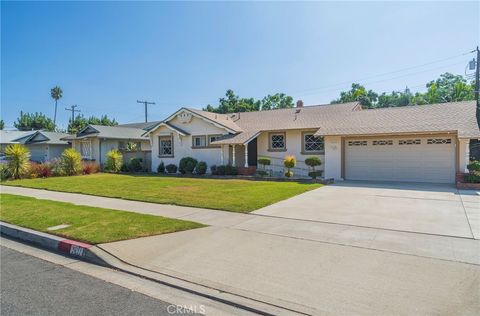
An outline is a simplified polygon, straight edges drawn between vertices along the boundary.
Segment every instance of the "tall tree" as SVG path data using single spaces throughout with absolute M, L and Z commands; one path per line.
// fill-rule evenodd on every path
M 225 113 L 244 112 L 273 109 L 285 108 L 289 108 L 294 106 L 293 98 L 282 93 L 277 93 L 273 95 L 268 95 L 261 100 L 256 100 L 253 98 L 242 98 L 235 94 L 233 90 L 230 89 L 226 91 L 225 97 L 219 98 L 219 105 L 215 107 L 209 104 L 204 110 L 217 113 Z
M 367 91 L 365 87 L 357 83 L 352 83 L 351 89 L 348 91 L 344 91 L 340 93 L 340 98 L 334 100 L 330 103 L 344 103 L 358 101 L 365 107 L 374 107 L 375 103 L 376 103 L 378 98 L 378 94 L 371 90 Z
M 4 121 L 2 118 L 0 121 L 0 130 L 3 130 L 4 128 L 4 124 L 5 126 Z
M 63 97 L 63 93 L 62 89 L 58 86 L 56 86 L 52 88 L 50 92 L 51 92 L 51 96 L 55 101 L 55 106 L 54 119 L 53 121 L 55 127 L 56 125 L 57 107 L 58 100 L 62 98 Z
M 33 113 L 24 113 L 21 111 L 19 116 L 14 124 L 17 129 L 21 131 L 38 130 L 53 131 L 55 130 L 55 126 L 52 120 L 44 115 L 45 114 L 37 112 Z
M 118 125 L 118 123 L 114 118 L 110 119 L 105 115 L 101 116 L 100 118 L 92 116 L 86 119 L 83 115 L 79 114 L 75 117 L 73 123 L 71 117 L 69 120 L 68 129 L 67 127 L 67 132 L 71 134 L 74 134 L 78 132 L 85 127 L 90 124 L 95 125 L 114 126 Z

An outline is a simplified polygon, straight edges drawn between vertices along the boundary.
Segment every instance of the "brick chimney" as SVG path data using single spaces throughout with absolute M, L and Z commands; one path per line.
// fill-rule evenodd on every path
M 296 103 L 296 107 L 299 108 L 303 107 L 304 105 L 303 101 L 302 100 L 298 100 Z

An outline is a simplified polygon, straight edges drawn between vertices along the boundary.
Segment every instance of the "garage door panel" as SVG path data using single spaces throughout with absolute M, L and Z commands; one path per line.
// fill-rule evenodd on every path
M 366 139 L 360 141 L 367 141 L 367 146 L 349 146 L 349 139 L 346 140 L 345 153 L 345 175 L 347 179 L 358 180 L 404 181 L 428 182 L 449 183 L 454 182 L 455 172 L 455 143 L 452 138 L 446 137 L 451 139 L 450 144 L 428 144 L 428 138 L 421 138 L 421 144 L 403 145 L 399 145 L 399 139 L 393 139 L 390 145 L 373 145 L 374 142 L 378 144 L 378 141 L 386 139 Z

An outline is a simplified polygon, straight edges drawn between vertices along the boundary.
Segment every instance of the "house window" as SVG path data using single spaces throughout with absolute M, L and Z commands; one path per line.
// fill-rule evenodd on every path
M 372 145 L 374 146 L 393 145 L 393 140 L 376 140 L 372 142 Z
M 92 159 L 92 145 L 91 141 L 81 141 L 80 146 L 80 148 L 82 159 Z
M 419 139 L 407 139 L 405 140 L 399 140 L 399 145 L 417 145 L 421 144 L 421 140 Z
M 119 144 L 119 149 L 125 151 L 129 152 L 140 151 L 141 147 L 141 143 L 139 142 L 128 142 L 120 141 Z
M 367 141 L 348 141 L 348 146 L 367 146 Z
M 172 136 L 160 136 L 159 139 L 159 156 L 162 157 L 174 157 L 173 140 Z
M 303 151 L 307 153 L 320 152 L 324 151 L 324 141 L 323 137 L 317 137 L 312 133 L 307 133 L 303 134 Z
M 427 139 L 427 144 L 451 144 L 451 139 Z
M 221 138 L 222 135 L 209 135 L 208 138 L 208 145 L 211 146 L 217 146 L 219 145 L 213 144 L 211 143 Z
M 197 148 L 206 147 L 206 137 L 205 135 L 202 135 L 198 136 L 193 136 L 192 139 L 192 148 Z
M 274 133 L 270 134 L 270 140 L 269 138 L 270 144 L 270 150 L 275 151 L 282 151 L 286 150 L 285 133 Z

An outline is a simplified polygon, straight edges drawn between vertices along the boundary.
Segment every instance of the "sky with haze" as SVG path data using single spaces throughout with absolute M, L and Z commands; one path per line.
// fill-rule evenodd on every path
M 403 90 L 407 85 L 413 91 L 423 91 L 425 83 L 447 71 L 457 74 L 465 74 L 465 66 L 474 56 L 467 53 L 480 43 L 480 2 L 179 2 L 9 2 L 1 1 L 1 116 L 7 128 L 11 128 L 20 111 L 42 112 L 53 118 L 54 103 L 50 97 L 50 89 L 57 84 L 64 90 L 64 96 L 59 102 L 58 120 L 60 128 L 67 128 L 69 113 L 63 109 L 75 103 L 85 116 L 107 114 L 121 123 L 138 122 L 144 119 L 143 106 L 135 102 L 139 99 L 157 102 L 150 109 L 149 120 L 162 120 L 182 106 L 201 108 L 209 104 L 216 105 L 227 89 L 233 89 L 239 96 L 261 98 L 268 94 L 283 92 L 310 105 L 328 103 L 355 81 L 377 92 Z

